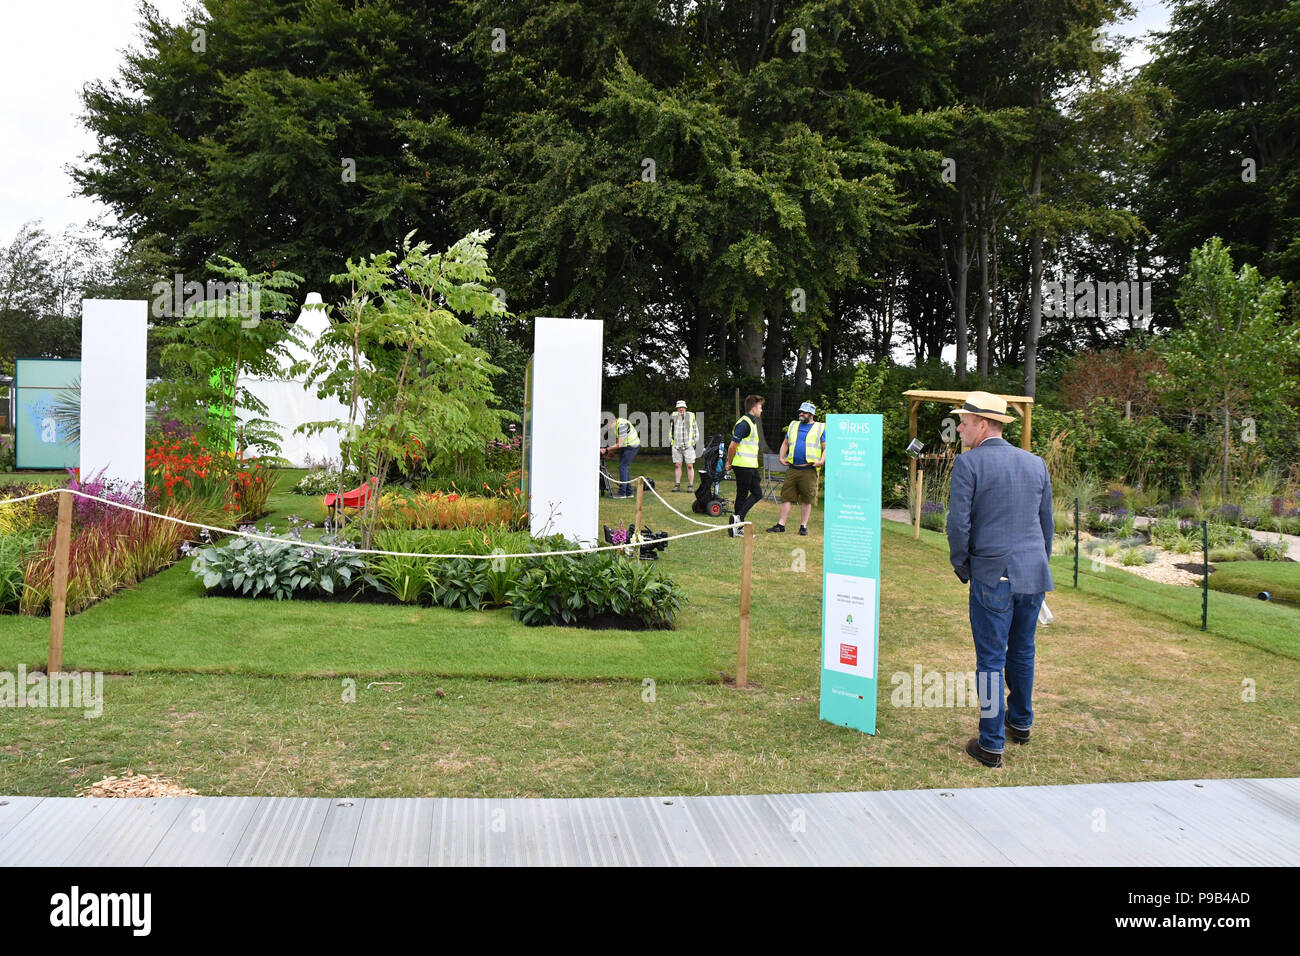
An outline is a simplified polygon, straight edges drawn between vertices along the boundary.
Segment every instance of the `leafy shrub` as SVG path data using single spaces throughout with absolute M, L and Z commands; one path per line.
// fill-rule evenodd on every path
M 521 451 L 522 443 L 521 438 L 516 434 L 517 426 L 511 423 L 508 427 L 512 436 L 507 440 L 491 440 L 487 442 L 484 461 L 484 467 L 487 472 L 494 473 L 508 473 L 519 468 L 521 464 Z
M 1253 538 L 1248 529 L 1209 521 L 1207 529 L 1209 543 L 1212 549 L 1216 547 L 1228 548 L 1241 547 L 1248 547 Z
M 920 523 L 923 528 L 937 532 L 944 532 L 946 525 L 946 510 L 942 505 L 935 502 L 926 501 L 922 503 Z
M 425 579 L 432 603 L 452 609 L 481 609 L 486 605 L 489 594 L 487 575 L 487 561 L 458 558 L 448 560 L 430 561 L 425 570 Z
M 274 535 L 280 540 L 269 542 L 239 537 L 224 547 L 210 547 L 198 551 L 191 566 L 192 573 L 201 580 L 208 591 L 224 592 L 247 597 L 269 597 L 280 600 L 303 595 L 314 596 L 338 594 L 355 584 L 363 583 L 378 588 L 380 583 L 369 571 L 365 558 L 359 555 L 304 547 L 296 529 L 288 535 Z M 327 534 L 320 539 L 321 544 L 350 548 L 351 543 L 340 536 Z M 274 529 L 268 524 L 262 534 L 268 534 Z M 257 530 L 250 525 L 245 530 Z
M 1168 549 L 1183 534 L 1177 518 L 1166 516 L 1151 522 L 1148 526 L 1148 530 L 1152 543 Z
M 1255 556 L 1262 560 L 1269 561 L 1282 561 L 1287 560 L 1289 547 L 1280 537 L 1276 542 L 1269 542 L 1254 540 L 1249 544 Z
M 1157 553 L 1154 549 L 1135 547 L 1131 547 L 1124 550 L 1121 555 L 1121 563 L 1125 566 L 1139 566 L 1149 564 L 1155 560 Z
M 0 534 L 0 612 L 17 611 L 23 593 L 25 569 L 28 560 L 40 545 L 43 536 L 32 534 Z
M 514 617 L 530 626 L 546 624 L 579 625 L 612 615 L 616 618 L 634 618 L 647 628 L 670 628 L 685 599 L 684 592 L 655 564 L 628 559 L 613 552 L 599 552 L 591 555 L 553 557 L 530 563 L 519 576 L 508 595 Z
M 13 435 L 6 433 L 0 433 L 0 472 L 8 472 L 13 470 L 16 461 L 15 440 Z
M 11 504 L 0 504 L 0 535 L 20 535 L 37 530 L 52 528 L 54 523 L 53 517 L 45 515 L 38 506 L 46 498 Z M 7 499 L 20 498 L 47 490 L 47 486 L 31 483 L 0 485 L 0 502 Z M 54 499 L 55 495 L 47 498 Z

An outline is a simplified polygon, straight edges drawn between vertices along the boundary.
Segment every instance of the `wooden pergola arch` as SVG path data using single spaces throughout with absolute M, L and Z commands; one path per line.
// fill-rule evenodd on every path
M 903 392 L 909 403 L 909 443 L 917 437 L 919 408 L 923 403 L 932 402 L 945 404 L 950 408 L 956 408 L 964 404 L 973 390 L 956 391 L 924 390 L 916 389 Z M 1007 402 L 1008 408 L 1018 413 L 1022 419 L 1021 447 L 1027 451 L 1031 450 L 1032 410 L 1035 399 L 1028 396 L 998 395 Z M 918 459 L 909 457 L 909 469 L 910 487 L 915 488 L 917 494 L 914 537 L 919 537 L 919 524 L 922 488 L 917 480 Z M 922 454 L 922 458 L 933 457 Z

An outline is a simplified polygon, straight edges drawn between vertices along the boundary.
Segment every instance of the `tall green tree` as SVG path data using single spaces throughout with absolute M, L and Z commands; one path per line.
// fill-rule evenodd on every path
M 1172 0 L 1169 30 L 1159 34 L 1155 57 L 1142 69 L 1148 83 L 1168 90 L 1172 98 L 1149 158 L 1149 179 L 1140 212 L 1157 238 L 1156 252 L 1174 271 L 1189 262 L 1191 253 L 1214 235 L 1222 238 L 1235 258 L 1292 283 L 1300 280 L 1300 6 L 1291 0 Z
M 1285 285 L 1278 277 L 1264 278 L 1256 268 L 1246 263 L 1236 272 L 1224 240 L 1215 237 L 1193 252 L 1189 268 L 1180 285 L 1178 308 L 1184 324 L 1161 342 L 1160 349 L 1167 369 L 1155 379 L 1168 402 L 1200 414 L 1222 426 L 1222 491 L 1226 501 L 1229 476 L 1232 432 L 1243 416 L 1251 418 L 1256 429 L 1264 428 L 1289 433 L 1295 418 L 1295 404 L 1300 398 L 1300 385 L 1288 368 L 1300 357 L 1300 327 L 1279 321 Z
M 374 486 L 365 509 L 362 547 L 370 547 L 380 499 L 391 465 L 408 474 L 415 460 L 429 459 L 444 469 L 462 474 L 481 464 L 486 442 L 501 433 L 501 422 L 512 415 L 497 408 L 491 380 L 501 370 L 489 362 L 487 353 L 473 343 L 474 328 L 461 322 L 457 315 L 480 317 L 505 315 L 501 302 L 492 292 L 486 245 L 491 232 L 476 230 L 441 253 L 431 253 L 428 242 L 412 243 L 413 233 L 403 239 L 401 260 L 390 250 L 347 262 L 347 269 L 332 278 L 347 289 L 347 298 L 333 311 L 334 324 L 318 339 L 307 381 L 323 394 L 333 395 L 348 408 L 348 419 L 313 422 L 298 427 L 300 432 L 315 433 L 328 429 L 343 430 L 346 462 L 363 475 L 373 476 Z

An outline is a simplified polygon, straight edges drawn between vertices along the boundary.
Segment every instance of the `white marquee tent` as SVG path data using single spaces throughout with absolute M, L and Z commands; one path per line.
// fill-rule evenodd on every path
M 348 407 L 332 397 L 318 398 L 315 388 L 307 387 L 303 378 L 293 380 L 253 379 L 244 381 L 249 390 L 268 406 L 267 418 L 273 422 L 280 434 L 281 454 L 294 467 L 304 467 L 340 457 L 341 434 L 333 429 L 313 435 L 294 434 L 297 426 L 308 422 L 326 420 L 348 420 Z M 283 370 L 299 360 L 311 360 L 311 351 L 320 335 L 330 326 L 325 310 L 304 308 L 294 325 L 303 343 L 303 348 L 290 344 L 290 355 L 281 362 Z M 306 305 L 320 304 L 323 300 L 319 292 L 307 294 Z

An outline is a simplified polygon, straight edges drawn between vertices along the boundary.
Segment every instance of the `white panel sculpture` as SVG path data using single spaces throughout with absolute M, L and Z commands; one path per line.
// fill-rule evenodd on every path
M 529 495 L 530 529 L 533 535 L 559 533 L 585 544 L 595 544 L 599 536 L 599 486 L 597 470 L 600 458 L 603 322 L 576 319 L 536 318 L 533 370 L 531 378 Z
M 144 485 L 145 473 L 146 362 L 149 303 L 145 300 L 107 300 L 83 299 L 80 440 L 80 467 L 83 481 L 96 476 Z

